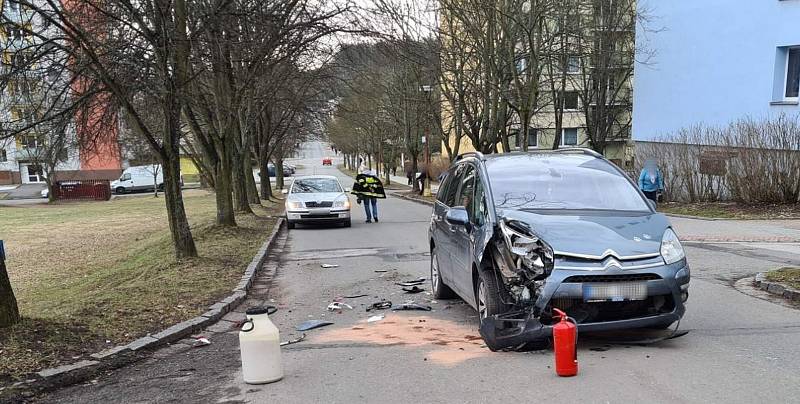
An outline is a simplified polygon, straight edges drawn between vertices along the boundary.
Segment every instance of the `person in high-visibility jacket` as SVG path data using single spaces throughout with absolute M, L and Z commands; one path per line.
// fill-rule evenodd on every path
M 359 205 L 364 200 L 364 205 L 366 217 L 366 223 L 371 223 L 373 220 L 378 223 L 377 199 L 385 199 L 386 197 L 383 185 L 379 178 L 373 174 L 370 170 L 366 169 L 362 173 L 357 175 L 351 193 L 356 195 Z

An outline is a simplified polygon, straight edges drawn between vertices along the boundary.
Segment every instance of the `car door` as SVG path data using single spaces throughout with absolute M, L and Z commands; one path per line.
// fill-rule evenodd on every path
M 439 267 L 440 275 L 448 285 L 452 283 L 453 276 L 451 254 L 453 244 L 451 239 L 452 235 L 449 224 L 446 221 L 446 214 L 455 201 L 455 195 L 459 186 L 459 175 L 461 166 L 457 166 L 450 169 L 446 178 L 437 193 L 437 200 L 434 205 L 432 225 L 431 229 L 435 245 Z
M 457 289 L 462 297 L 469 301 L 474 299 L 471 268 L 474 237 L 475 234 L 471 218 L 468 226 L 448 224 L 452 246 L 450 250 L 452 263 L 451 267 L 453 279 L 451 286 Z M 477 170 L 470 164 L 465 164 L 460 180 L 460 185 L 453 206 L 464 207 L 469 213 L 473 204 L 474 193 L 477 176 Z

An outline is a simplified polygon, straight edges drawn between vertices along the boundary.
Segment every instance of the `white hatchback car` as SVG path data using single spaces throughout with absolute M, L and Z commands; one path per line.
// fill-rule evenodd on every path
M 335 223 L 341 224 L 345 227 L 351 227 L 350 203 L 347 193 L 349 189 L 343 188 L 335 176 L 315 175 L 295 178 L 288 190 L 281 191 L 286 195 L 286 210 L 287 228 L 292 229 L 298 224 L 312 224 Z

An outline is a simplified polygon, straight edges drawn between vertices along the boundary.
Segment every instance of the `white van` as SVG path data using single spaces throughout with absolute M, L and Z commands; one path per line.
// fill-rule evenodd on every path
M 121 176 L 118 180 L 111 182 L 110 187 L 113 192 L 119 194 L 134 191 L 154 190 L 154 187 L 158 187 L 159 190 L 163 189 L 164 180 L 163 177 L 163 171 L 161 165 L 146 165 L 144 166 L 133 166 L 124 170 Z

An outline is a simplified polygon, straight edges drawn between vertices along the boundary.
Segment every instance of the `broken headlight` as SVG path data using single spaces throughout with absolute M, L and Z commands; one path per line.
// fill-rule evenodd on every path
M 672 229 L 668 228 L 663 234 L 660 251 L 666 265 L 668 265 L 679 261 L 685 258 L 685 253 L 681 244 L 677 236 Z
M 537 237 L 529 230 L 525 224 L 517 221 L 510 221 L 500 220 L 500 227 L 508 249 L 518 269 L 526 269 L 535 273 L 533 278 L 548 274 L 552 268 L 553 256 L 553 251 L 549 246 Z

